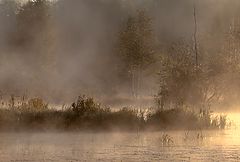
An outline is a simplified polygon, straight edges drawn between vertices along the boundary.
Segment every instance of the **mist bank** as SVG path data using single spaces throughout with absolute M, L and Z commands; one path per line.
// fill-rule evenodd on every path
M 105 0 L 69 0 L 49 1 L 45 0 L 27 1 L 23 3 L 11 0 L 2 0 L 0 8 L 0 19 L 1 23 L 0 32 L 0 89 L 1 101 L 6 101 L 3 96 L 25 96 L 42 98 L 50 103 L 60 105 L 70 103 L 79 94 L 86 94 L 107 105 L 114 107 L 119 107 L 131 105 L 139 107 L 148 107 L 155 104 L 160 111 L 164 110 L 187 107 L 196 111 L 203 109 L 208 111 L 212 108 L 229 107 L 239 104 L 239 95 L 240 89 L 239 84 L 239 53 L 240 49 L 239 40 L 240 23 L 239 18 L 239 2 L 233 0 L 229 1 L 222 0 L 202 1 L 185 0 L 181 1 L 175 0 L 155 0 L 127 1 L 119 0 L 115 1 Z M 198 53 L 198 61 L 194 60 Z

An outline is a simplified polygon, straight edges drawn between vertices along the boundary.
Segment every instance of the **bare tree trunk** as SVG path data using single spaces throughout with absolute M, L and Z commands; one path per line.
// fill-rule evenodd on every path
M 137 74 L 136 83 L 137 81 L 136 95 L 137 99 L 140 95 L 141 91 L 141 69 L 139 65 L 137 70 Z
M 143 96 L 142 95 L 142 87 L 143 81 L 142 72 L 142 68 L 140 68 L 139 71 L 139 97 Z
M 132 93 L 132 97 L 135 97 L 136 93 L 135 95 L 135 71 L 133 67 L 131 69 L 131 83 Z
M 195 57 L 196 65 L 197 67 L 199 63 L 198 58 L 198 52 L 197 37 L 197 29 L 198 31 L 197 24 L 197 20 L 196 11 L 196 7 L 194 3 L 193 10 L 194 14 L 193 12 L 194 18 L 194 45 Z

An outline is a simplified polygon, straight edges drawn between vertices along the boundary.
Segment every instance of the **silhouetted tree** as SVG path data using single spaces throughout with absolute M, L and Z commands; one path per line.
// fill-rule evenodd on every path
M 19 4 L 14 0 L 2 0 L 0 3 L 0 19 L 1 23 L 0 28 L 0 44 L 1 52 L 2 52 L 8 48 L 10 43 L 11 43 L 11 38 L 8 36 L 14 31 L 14 27 L 16 24 L 16 15 Z
M 16 17 L 17 24 L 16 25 L 16 32 L 13 33 L 13 37 L 15 37 L 14 45 L 18 50 L 19 52 L 23 52 L 29 55 L 28 63 L 32 64 L 33 66 L 37 66 L 37 68 L 43 69 L 52 64 L 53 64 L 53 57 L 54 31 L 51 12 L 50 8 L 51 6 L 50 1 L 44 0 L 36 0 L 34 1 L 28 1 L 24 4 L 19 7 Z
M 162 58 L 161 64 L 161 68 L 159 71 L 159 91 L 155 98 L 160 109 L 167 107 L 165 106 L 177 108 L 187 107 L 203 109 L 209 109 L 210 105 L 213 100 L 218 100 L 221 95 L 218 82 L 219 80 L 219 76 L 217 72 L 218 69 L 214 68 L 212 60 L 206 61 L 200 64 L 196 68 L 195 60 L 194 49 L 191 48 L 191 43 L 189 43 L 184 41 L 173 45 L 169 51 Z
M 119 51 L 120 57 L 124 66 L 125 72 L 125 74 L 130 74 L 131 82 L 132 95 L 136 97 L 137 97 L 140 90 L 141 89 L 142 75 L 143 70 L 147 68 L 148 66 L 154 62 L 154 47 L 155 43 L 153 35 L 152 22 L 151 18 L 148 17 L 145 11 L 142 10 L 137 12 L 137 15 L 133 16 L 131 16 L 127 19 L 126 23 L 122 29 L 121 30 L 119 36 Z

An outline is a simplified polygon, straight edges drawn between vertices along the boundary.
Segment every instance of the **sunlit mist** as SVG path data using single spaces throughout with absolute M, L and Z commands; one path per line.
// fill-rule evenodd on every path
M 240 0 L 235 0 L 0 0 L 0 161 L 9 162 L 17 161 L 50 162 L 97 161 L 117 161 L 121 162 L 150 161 L 240 161 L 240 26 Z

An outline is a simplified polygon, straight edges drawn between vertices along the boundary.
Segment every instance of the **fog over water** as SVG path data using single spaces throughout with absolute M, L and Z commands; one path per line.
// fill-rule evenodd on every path
M 25 161 L 54 161 L 58 162 L 73 161 L 240 161 L 240 63 L 240 0 L 30 0 L 0 0 L 0 162 Z
M 59 133 L 0 133 L 0 159 L 7 162 L 14 161 L 85 161 L 239 161 L 240 155 L 240 143 L 239 122 L 238 125 L 229 129 L 221 131 L 217 130 L 189 131 L 173 131 L 133 133 L 124 132 L 118 133 Z M 170 135 L 174 143 L 168 144 L 163 143 L 161 138 L 165 134 Z M 240 114 L 233 114 L 229 116 L 234 120 Z M 198 139 L 199 133 L 203 138 Z
M 26 17 L 26 21 L 13 14 L 12 8 L 5 8 L 1 4 L 0 51 L 0 81 L 1 93 L 21 95 L 24 93 L 35 96 L 39 96 L 56 103 L 67 102 L 75 98 L 77 95 L 85 93 L 98 98 L 105 98 L 109 96 L 128 96 L 128 87 L 124 84 L 116 73 L 116 65 L 119 64 L 119 60 L 114 54 L 119 31 L 122 25 L 126 20 L 128 15 L 133 15 L 138 9 L 145 9 L 153 20 L 153 27 L 158 46 L 161 49 L 175 41 L 181 39 L 191 40 L 194 32 L 193 11 L 194 2 L 197 10 L 199 43 L 204 48 L 209 49 L 209 55 L 215 52 L 213 48 L 220 42 L 226 30 L 231 22 L 234 15 L 238 14 L 239 2 L 234 0 L 207 0 L 199 1 L 185 0 L 181 1 L 175 0 L 135 0 L 131 1 L 123 0 L 112 1 L 108 0 L 93 0 L 89 1 L 79 0 L 59 0 L 52 4 L 50 8 L 46 8 L 42 10 L 37 9 L 32 13 L 33 19 Z M 147 75 L 144 76 L 144 96 L 149 96 L 154 93 L 153 88 L 157 87 L 156 82 L 156 75 Z M 208 40 L 205 36 L 209 34 L 214 35 L 213 40 Z M 39 16 L 41 13 L 48 14 L 43 17 Z M 10 3 L 10 1 L 2 1 L 2 3 L 6 2 Z M 153 68 L 152 72 L 158 70 Z

